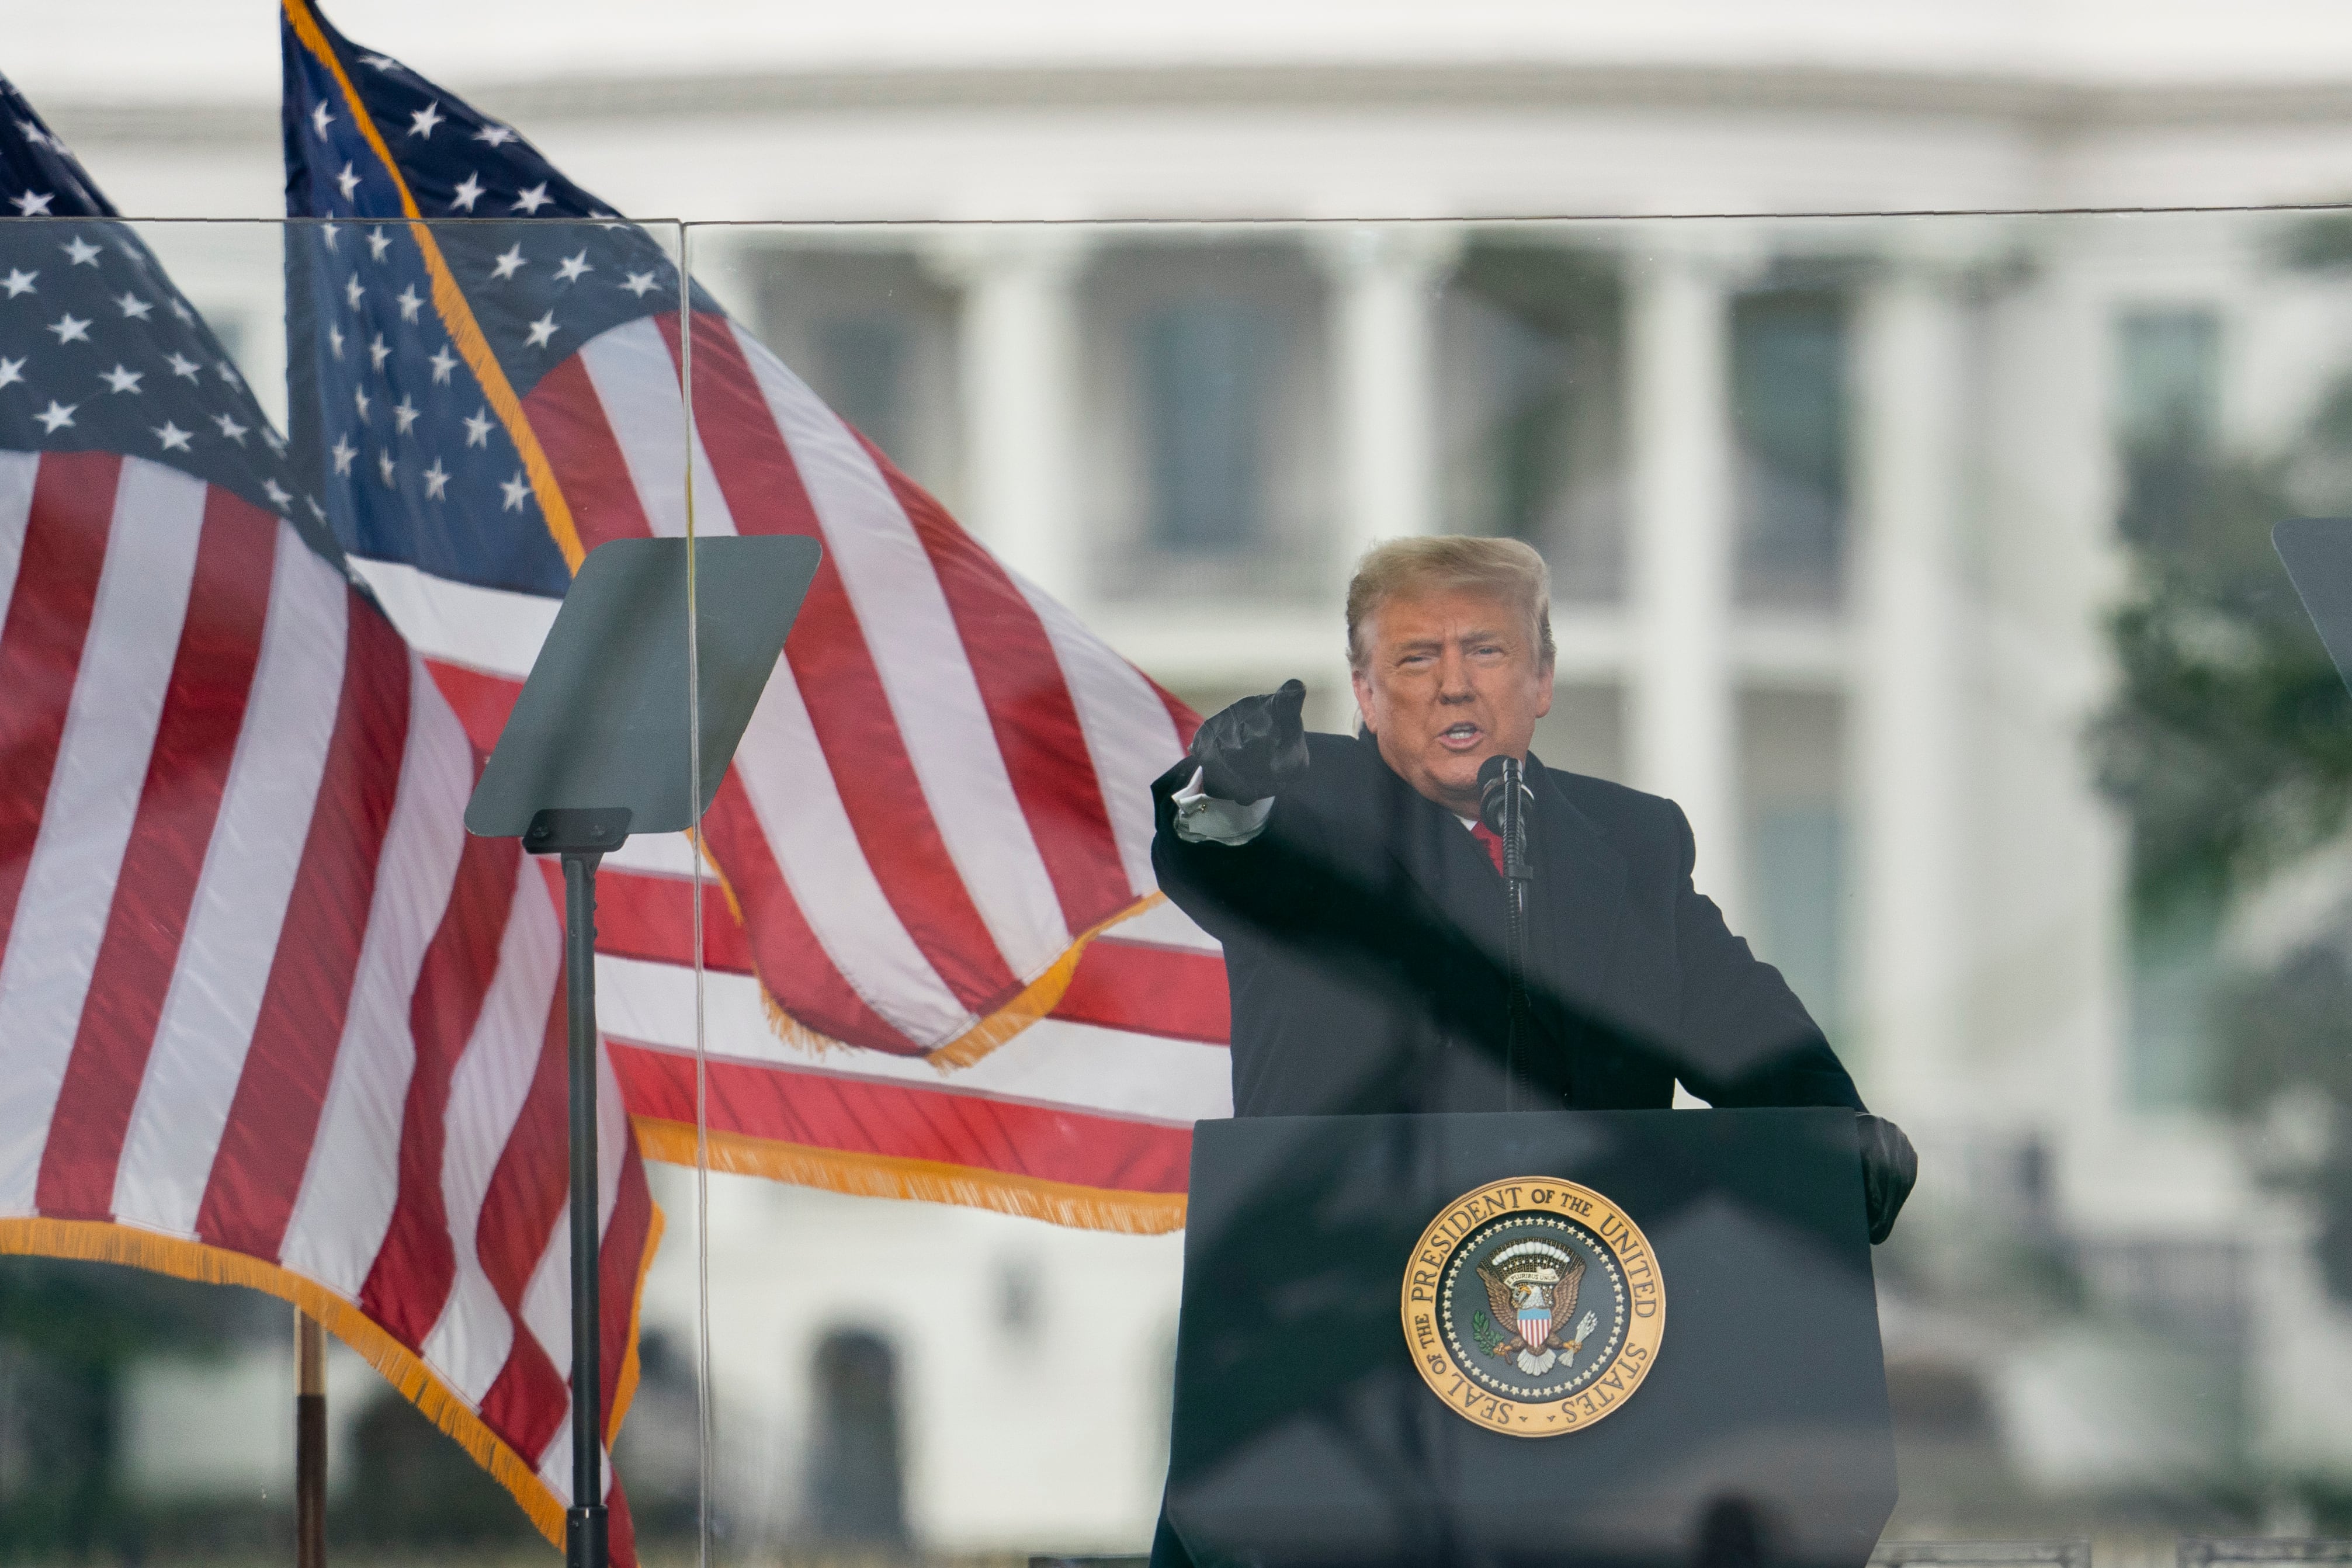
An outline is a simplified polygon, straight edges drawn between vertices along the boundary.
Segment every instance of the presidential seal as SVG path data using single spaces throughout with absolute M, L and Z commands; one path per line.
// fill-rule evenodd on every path
M 1546 1177 L 1521 1177 L 1486 1184 L 1451 1203 L 1425 1229 L 1407 1266 L 1402 1294 L 1402 1325 L 1414 1363 L 1432 1390 L 1465 1418 L 1501 1433 L 1529 1437 L 1555 1436 L 1588 1426 L 1615 1410 L 1637 1390 L 1658 1354 L 1665 1302 L 1654 1257 L 1640 1230 L 1616 1205 L 1591 1188 Z

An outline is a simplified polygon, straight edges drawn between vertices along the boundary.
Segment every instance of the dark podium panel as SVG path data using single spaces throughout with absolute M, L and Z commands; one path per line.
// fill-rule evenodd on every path
M 1861 1568 L 1892 1510 L 1897 1488 L 1853 1113 L 1839 1109 L 1257 1119 L 1200 1122 L 1195 1131 L 1166 1521 L 1199 1568 L 1400 1564 L 1644 1567 L 1708 1562 Z M 1558 1436 L 1528 1439 L 1485 1429 L 1448 1407 L 1415 1371 L 1400 1322 L 1400 1289 L 1422 1229 L 1454 1199 L 1485 1184 L 1527 1175 L 1567 1178 L 1620 1205 L 1654 1247 L 1666 1301 L 1663 1341 L 1645 1382 L 1606 1418 Z M 1155 1565 L 1178 1557 L 1164 1527 Z

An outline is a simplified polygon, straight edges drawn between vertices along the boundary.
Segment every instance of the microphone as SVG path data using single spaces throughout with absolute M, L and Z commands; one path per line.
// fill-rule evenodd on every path
M 1479 767 L 1480 815 L 1486 826 L 1499 837 L 1503 849 L 1507 1014 L 1505 1058 L 1505 1110 L 1517 1110 L 1521 1051 L 1534 1045 L 1535 1032 L 1526 989 L 1528 897 L 1534 872 L 1528 858 L 1527 824 L 1534 798 L 1520 760 L 1504 754 L 1490 757 Z
M 1481 795 L 1480 816 L 1486 826 L 1508 843 L 1511 836 L 1507 829 L 1507 806 L 1514 793 L 1522 816 L 1533 805 L 1533 791 L 1525 779 L 1523 765 L 1519 760 L 1504 755 L 1490 756 L 1481 766 L 1478 776 Z

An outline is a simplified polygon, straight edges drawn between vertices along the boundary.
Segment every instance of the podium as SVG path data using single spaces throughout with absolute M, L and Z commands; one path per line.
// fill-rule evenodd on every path
M 1370 1568 L 1374 1565 L 1652 1568 L 1668 1563 L 1862 1568 L 1896 1500 L 1892 1436 L 1852 1111 L 1800 1109 L 1255 1119 L 1200 1122 L 1195 1131 L 1168 1489 L 1154 1568 Z

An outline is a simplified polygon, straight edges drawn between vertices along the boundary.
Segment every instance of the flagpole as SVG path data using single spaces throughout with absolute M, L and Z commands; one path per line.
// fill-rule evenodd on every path
M 327 1450 L 324 1331 L 320 1322 L 298 1307 L 295 1310 L 297 1388 L 296 1405 L 296 1458 L 297 1568 L 325 1568 L 325 1493 Z

